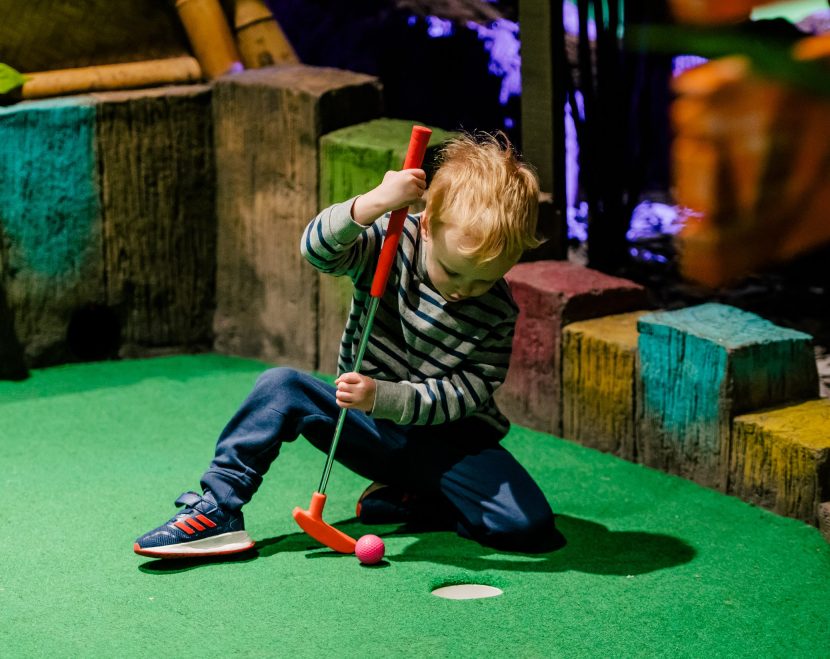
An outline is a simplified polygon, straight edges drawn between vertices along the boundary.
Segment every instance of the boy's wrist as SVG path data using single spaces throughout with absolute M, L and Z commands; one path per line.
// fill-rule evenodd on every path
M 385 205 L 376 200 L 375 189 L 368 192 L 357 197 L 352 205 L 351 214 L 354 221 L 364 226 L 369 226 L 376 220 L 387 212 Z

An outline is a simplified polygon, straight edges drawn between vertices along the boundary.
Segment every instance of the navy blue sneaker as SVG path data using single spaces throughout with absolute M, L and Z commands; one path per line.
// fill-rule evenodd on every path
M 411 521 L 416 497 L 395 487 L 385 485 L 375 481 L 363 491 L 356 505 L 356 515 L 363 524 L 372 525 L 379 524 L 402 523 Z
M 374 482 L 364 490 L 356 505 L 356 515 L 361 523 L 367 525 L 390 524 L 406 524 L 414 528 L 426 530 L 444 530 L 456 528 L 456 518 L 448 501 L 440 498 L 433 498 L 405 491 L 397 487 Z
M 212 494 L 208 492 L 201 496 L 194 492 L 185 492 L 174 503 L 185 508 L 165 524 L 139 537 L 134 544 L 134 553 L 155 558 L 176 558 L 212 556 L 230 554 L 246 551 L 254 546 L 254 542 L 244 529 L 244 520 L 241 512 L 227 512 L 219 508 Z

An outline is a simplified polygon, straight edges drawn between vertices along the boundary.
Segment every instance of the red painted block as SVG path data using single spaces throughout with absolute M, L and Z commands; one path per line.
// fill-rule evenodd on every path
M 505 382 L 495 395 L 502 411 L 514 422 L 524 426 L 558 435 L 562 432 L 561 391 L 561 346 L 562 328 L 572 322 L 641 309 L 649 307 L 646 290 L 638 284 L 565 261 L 539 261 L 517 264 L 507 275 L 513 296 L 520 309 L 513 344 L 511 363 Z

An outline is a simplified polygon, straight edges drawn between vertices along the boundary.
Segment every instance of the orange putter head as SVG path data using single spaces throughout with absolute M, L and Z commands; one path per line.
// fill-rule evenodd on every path
M 321 517 L 326 500 L 326 495 L 316 492 L 312 496 L 309 510 L 304 510 L 299 507 L 295 507 L 292 514 L 295 520 L 305 533 L 326 546 L 337 552 L 347 554 L 354 553 L 356 543 L 354 539 L 325 522 Z

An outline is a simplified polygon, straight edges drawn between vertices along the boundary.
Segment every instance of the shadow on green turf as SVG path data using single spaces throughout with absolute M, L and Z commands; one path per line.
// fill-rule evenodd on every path
M 399 536 L 415 538 L 401 553 L 386 556 L 391 563 L 426 562 L 452 566 L 474 571 L 549 572 L 575 571 L 593 574 L 626 576 L 643 574 L 691 562 L 697 554 L 694 548 L 682 540 L 666 535 L 634 531 L 612 531 L 598 523 L 559 514 L 556 524 L 568 541 L 566 546 L 556 551 L 543 554 L 526 554 L 501 551 L 484 547 L 472 541 L 464 539 L 449 531 L 418 531 L 402 526 L 385 525 L 371 528 L 372 532 L 382 537 Z M 323 549 L 305 534 L 297 532 L 258 541 L 253 550 L 235 556 L 198 559 L 155 560 L 139 565 L 140 571 L 151 574 L 170 574 L 218 563 L 241 562 L 267 558 L 279 553 L 306 551 L 309 559 L 339 558 L 341 554 Z M 338 522 L 336 527 L 355 538 L 371 530 L 354 519 Z

